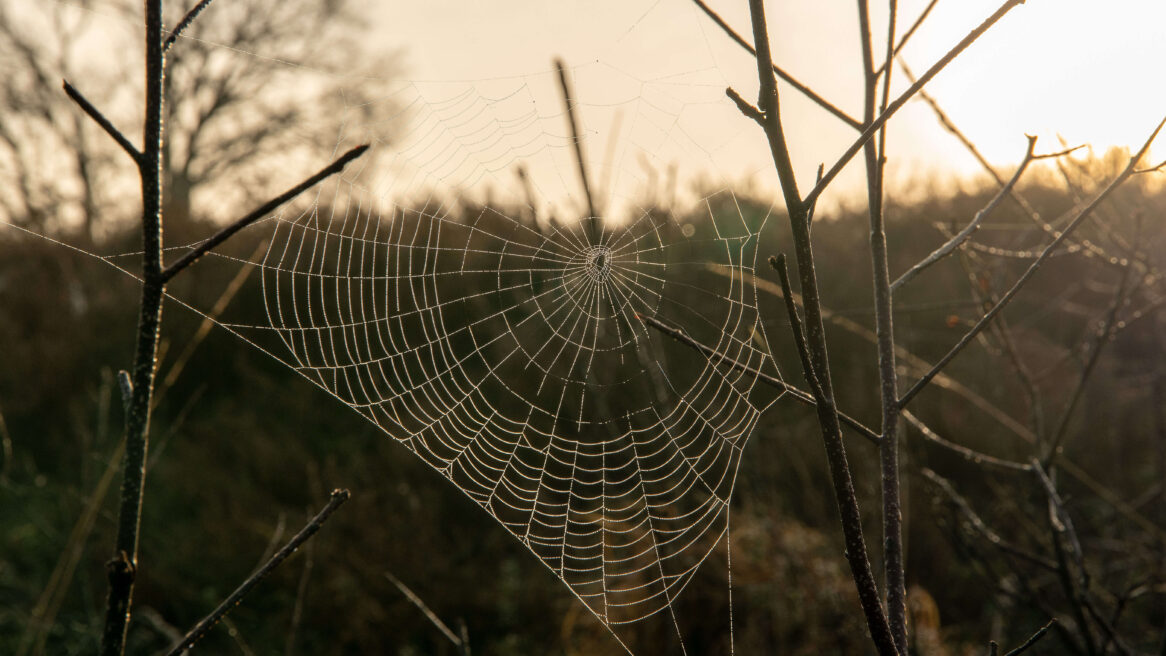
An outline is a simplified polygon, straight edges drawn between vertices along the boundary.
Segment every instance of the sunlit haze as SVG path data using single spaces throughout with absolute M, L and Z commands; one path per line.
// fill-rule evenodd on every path
M 675 163 L 681 176 L 703 174 L 729 181 L 747 180 L 770 189 L 775 177 L 760 131 L 738 113 L 722 92 L 729 85 L 754 98 L 757 84 L 753 60 L 688 0 L 646 0 L 488 3 L 438 0 L 420 3 L 378 3 L 376 30 L 385 44 L 399 46 L 406 53 L 405 76 L 438 82 L 515 78 L 554 94 L 551 57 L 562 56 L 573 69 L 591 161 L 602 170 L 609 147 L 615 155 L 606 174 L 647 185 L 651 166 L 662 172 Z M 1059 149 L 1058 134 L 1072 144 L 1089 143 L 1099 152 L 1111 146 L 1139 145 L 1166 110 L 1166 88 L 1152 79 L 1166 25 L 1166 4 L 1158 0 L 1125 0 L 1100 4 L 1086 0 L 1031 0 L 1013 11 L 927 87 L 956 123 L 994 164 L 1014 163 L 1023 153 L 1026 133 L 1040 136 L 1038 151 Z M 775 62 L 854 115 L 858 113 L 861 90 L 856 11 L 853 3 L 768 3 Z M 913 101 L 893 121 L 888 150 L 896 183 L 979 173 L 981 168 L 937 122 L 927 106 Z M 819 162 L 831 163 L 853 138 L 853 132 L 782 84 L 783 116 L 800 178 L 808 185 Z M 992 0 L 941 1 L 905 49 L 902 57 L 918 75 L 1000 5 Z M 749 35 L 748 3 L 713 0 L 709 4 L 742 34 Z M 915 20 L 926 4 L 924 0 L 899 2 L 900 33 Z M 843 193 L 859 188 L 859 164 L 840 180 Z M 897 67 L 892 89 L 901 91 L 907 83 Z

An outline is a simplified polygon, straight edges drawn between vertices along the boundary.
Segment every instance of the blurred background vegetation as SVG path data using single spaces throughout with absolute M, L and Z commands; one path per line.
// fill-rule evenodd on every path
M 620 654 L 605 630 L 534 557 L 457 490 L 379 430 L 293 372 L 172 303 L 166 307 L 135 613 L 130 632 L 131 654 L 162 650 L 217 603 L 325 501 L 332 487 L 349 487 L 355 496 L 315 539 L 255 592 L 198 648 L 209 654 L 453 654 L 457 651 L 385 575 L 396 576 L 454 628 L 464 624 L 475 654 Z M 1106 348 L 1067 427 L 1066 458 L 1079 472 L 1060 481 L 1089 560 L 1093 591 L 1116 613 L 1107 619 L 1147 650 L 1157 644 L 1166 616 L 1166 321 L 1160 293 L 1166 192 L 1142 176 L 1120 190 L 1077 237 L 1098 248 L 1072 247 L 1052 260 L 1003 316 L 1008 329 L 990 331 L 911 406 L 915 414 L 948 439 L 994 455 L 1024 460 L 1033 452 L 1027 439 L 1058 419 L 1094 349 Z M 114 520 L 122 413 L 115 373 L 132 361 L 136 281 L 81 253 L 6 228 L 0 241 L 0 653 L 90 653 L 100 632 Z M 734 497 L 732 533 L 733 622 L 738 653 L 864 653 L 869 647 L 845 564 L 816 421 L 807 408 L 782 400 L 767 413 L 749 444 Z M 988 638 L 1015 644 L 1053 616 L 1067 619 L 1072 605 L 1047 573 L 1025 569 L 993 548 L 920 472 L 926 466 L 947 477 L 998 534 L 1033 551 L 1048 551 L 1044 495 L 1029 479 L 971 465 L 908 431 L 906 446 L 908 571 L 915 649 L 922 654 L 981 653 Z M 21 22 L 54 17 L 12 17 L 0 4 L 0 56 L 9 74 L 0 85 L 1 210 L 6 221 L 101 254 L 138 250 L 129 191 L 117 186 L 129 163 L 61 102 L 57 79 L 81 63 L 64 47 L 83 25 L 63 25 L 59 44 L 30 39 Z M 267 88 L 275 69 L 234 77 L 192 42 L 174 63 L 168 161 L 167 241 L 182 244 L 213 231 L 225 208 L 246 206 L 281 182 L 264 177 L 264 153 L 308 152 L 333 144 L 336 129 L 326 121 L 339 90 L 319 86 L 319 102 L 285 102 Z M 1005 201 L 966 248 L 905 287 L 897 297 L 896 326 L 903 348 L 933 363 L 1025 268 L 1044 235 L 1015 203 Z M 878 424 L 876 350 L 859 330 L 873 324 L 865 213 L 841 208 L 816 218 L 814 234 L 824 301 L 838 320 L 828 324 L 836 392 L 842 408 L 871 426 Z M 888 202 L 892 273 L 904 271 L 967 222 L 997 191 L 983 180 L 918 189 Z M 347 40 L 323 50 L 295 39 L 303 24 L 332 23 L 349 36 L 360 27 L 341 3 L 273 3 L 251 3 L 202 27 L 222 43 L 286 40 L 285 60 L 310 59 L 316 68 L 343 65 Z M 1052 223 L 1119 170 L 1124 153 L 1111 151 L 1035 171 L 1019 191 Z M 674 608 L 690 653 L 722 653 L 729 625 L 723 558 L 711 558 Z M 205 306 L 261 303 L 256 288 L 197 266 L 174 286 L 177 294 Z M 762 310 L 775 359 L 787 373 L 799 370 L 781 300 L 761 281 Z M 878 498 L 875 451 L 856 439 L 849 444 L 862 499 Z M 676 648 L 672 627 L 632 626 L 628 643 L 639 653 L 671 653 Z M 762 257 L 790 248 L 784 217 L 774 216 L 762 238 Z M 651 198 L 656 210 L 700 230 L 708 212 Z M 744 215 L 764 215 L 773 201 L 740 189 L 735 195 Z M 84 90 L 133 97 L 114 70 Z M 1097 250 L 1139 263 L 1131 277 Z M 243 193 L 217 202 L 216 188 L 225 179 Z M 36 67 L 45 48 L 62 54 L 49 69 Z M 1113 341 L 1094 339 L 1113 313 Z M 448 200 L 470 217 L 479 213 L 471 201 Z M 1042 653 L 1060 653 L 1066 642 L 1048 641 Z M 867 535 L 880 534 L 872 512 Z
M 464 620 L 475 654 L 615 653 L 618 647 L 542 565 L 458 491 L 372 425 L 289 370 L 220 330 L 200 331 L 201 318 L 171 305 L 167 312 L 142 545 L 143 572 L 131 636 L 136 654 L 159 649 L 218 602 L 281 540 L 293 533 L 336 485 L 352 489 L 355 496 L 317 538 L 240 607 L 201 649 L 226 653 L 454 653 L 453 648 L 384 575 L 391 571 L 453 627 Z M 0 373 L 3 461 L 0 471 L 0 651 L 11 652 L 31 638 L 48 653 L 88 653 L 98 632 L 114 521 L 110 469 L 120 438 L 120 402 L 113 373 L 131 358 L 135 281 L 84 255 L 6 230 L 0 242 L 0 343 L 6 344 Z M 844 563 L 814 417 L 806 408 L 782 400 L 768 412 L 749 445 L 734 498 L 732 544 L 736 646 L 742 653 L 861 653 L 867 646 Z M 1121 310 L 1127 320 L 1093 376 L 1069 430 L 1067 457 L 1091 477 L 1087 486 L 1068 476 L 1063 482 L 1088 553 L 1097 554 L 1095 587 L 1123 591 L 1148 581 L 1159 587 L 1130 601 L 1122 622 L 1150 630 L 1162 621 L 1162 483 L 1166 470 L 1162 430 L 1164 318 L 1147 291 Z M 987 637 L 1019 639 L 1057 611 L 1055 594 L 1036 605 L 1027 601 L 1018 575 L 995 567 L 997 556 L 917 473 L 924 465 L 949 478 L 998 533 L 1015 542 L 1041 543 L 1039 491 L 1007 474 L 974 467 L 910 434 L 907 440 L 909 580 L 922 634 L 935 627 L 947 653 L 979 652 Z M 1069 253 L 1057 258 L 1006 315 L 1050 414 L 1065 402 L 1094 331 L 1109 309 L 1122 270 L 1095 257 Z M 913 407 L 941 435 L 990 454 L 1023 459 L 1031 446 L 974 405 L 970 393 L 1024 427 L 1032 412 L 997 336 L 988 336 L 948 372 L 967 390 L 931 389 Z M 1021 258 L 975 257 L 952 258 L 902 291 L 896 319 L 907 348 L 926 360 L 938 357 L 980 310 L 981 296 L 1008 284 L 1026 263 Z M 838 316 L 866 327 L 871 322 L 868 270 L 862 263 L 866 218 L 843 210 L 815 222 L 825 300 Z M 891 242 L 905 245 L 893 266 L 900 271 L 942 240 L 936 226 L 959 225 L 987 202 L 991 190 L 967 189 L 894 207 Z M 847 411 L 870 424 L 878 422 L 875 361 L 872 343 L 835 323 L 830 336 L 839 398 Z M 712 654 L 727 630 L 724 567 L 712 558 L 676 608 L 689 650 Z M 1114 221 L 1095 223 L 1097 233 L 1132 234 L 1143 253 L 1160 253 L 1163 234 L 1157 222 L 1118 215 L 1118 208 L 1141 208 L 1144 217 L 1161 215 L 1166 193 L 1134 184 L 1113 200 Z M 795 361 L 779 300 L 762 287 L 763 312 L 776 358 L 789 372 Z M 1022 193 L 1047 217 L 1073 205 L 1072 194 L 1049 177 L 1031 183 Z M 1008 243 L 1028 219 L 1006 205 L 984 226 L 982 242 Z M 878 497 L 873 451 L 857 439 L 850 444 L 864 498 Z M 231 281 L 195 272 L 175 291 L 214 303 Z M 633 632 L 632 644 L 650 654 L 670 644 L 671 635 Z M 774 252 L 789 242 L 780 220 L 771 221 L 761 244 Z M 104 252 L 133 251 L 136 235 L 126 231 L 99 245 Z M 1159 530 L 1149 531 L 1088 486 L 1097 486 Z M 767 211 L 768 201 L 738 197 L 745 213 Z M 254 288 L 246 286 L 230 303 L 260 303 Z M 30 622 L 38 608 L 45 627 Z

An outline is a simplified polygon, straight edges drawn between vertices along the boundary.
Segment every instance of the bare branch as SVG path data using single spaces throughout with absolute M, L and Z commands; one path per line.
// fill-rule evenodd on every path
M 1057 564 L 1043 556 L 1029 552 L 1006 541 L 993 531 L 971 507 L 967 500 L 957 492 L 949 481 L 929 468 L 923 468 L 921 472 L 923 476 L 933 483 L 952 501 L 965 517 L 971 527 L 993 546 L 1008 554 L 1037 565 L 1051 572 L 1057 572 Z
M 190 10 L 187 13 L 170 33 L 163 43 L 163 52 L 168 51 L 185 30 L 189 27 L 198 16 L 213 0 L 202 0 Z
M 954 443 L 940 436 L 908 410 L 902 410 L 901 414 L 908 422 L 914 426 L 927 441 L 942 447 L 960 456 L 969 462 L 979 465 L 989 465 L 1012 471 L 1028 472 L 1033 470 L 1031 465 L 1009 461 L 979 452 L 965 446 Z
M 958 233 L 941 246 L 900 276 L 891 286 L 892 291 L 897 291 L 899 287 L 907 283 L 925 269 L 950 255 L 976 232 L 985 218 L 992 213 L 1002 200 L 1008 196 L 1028 166 L 1034 159 L 1033 151 L 1035 147 L 1036 137 L 1029 136 L 1026 154 L 1012 177 L 989 203 L 975 215 L 971 221 Z
M 920 90 L 919 97 L 926 102 L 935 114 L 941 125 L 961 143 L 995 182 L 999 186 L 1003 186 L 1005 182 L 970 139 L 958 128 L 933 97 L 924 90 Z M 1055 238 L 1058 232 L 1055 227 L 1043 219 L 1039 213 L 1023 196 L 1014 190 L 1009 196 L 1021 209 L 1041 230 Z M 1083 250 L 1098 256 L 1104 261 L 1108 261 L 1111 256 L 1089 239 L 1079 242 L 1070 240 L 1069 252 L 1077 252 Z M 899 58 L 899 63 L 908 79 L 914 83 L 916 79 L 907 64 Z M 996 251 L 992 254 L 1002 254 Z M 1008 252 L 1002 252 L 1006 257 Z
M 162 278 L 163 239 L 162 232 L 162 168 L 164 55 L 161 48 L 162 16 L 161 0 L 146 0 L 144 10 L 145 69 L 144 91 L 143 149 L 137 160 L 141 185 L 142 281 L 132 379 L 133 395 L 128 408 L 124 431 L 125 456 L 119 502 L 114 556 L 107 565 L 108 590 L 100 651 L 103 656 L 123 656 L 136 576 L 142 503 L 146 474 L 149 431 L 165 282 Z
M 224 228 L 188 252 L 162 272 L 163 282 L 168 280 L 244 228 L 267 215 L 279 207 L 326 178 L 339 172 L 352 160 L 362 155 L 370 146 L 366 144 L 352 149 L 320 171 Z
M 817 376 L 814 370 L 809 351 L 807 347 L 801 323 L 793 297 L 786 264 L 786 257 L 783 252 L 776 257 L 770 257 L 768 261 L 771 266 L 778 274 L 789 319 L 797 350 L 802 363 L 804 375 L 810 387 L 816 402 L 820 403 L 823 398 L 823 392 Z
M 729 87 L 726 90 L 726 94 L 735 104 L 738 108 L 745 116 L 764 126 L 764 115 L 758 108 L 747 101 L 733 88 Z
M 1056 532 L 1063 535 L 1068 539 L 1074 558 L 1080 570 L 1082 586 L 1086 587 L 1088 583 L 1088 576 L 1085 569 L 1083 552 L 1080 541 L 1070 517 L 1065 509 L 1064 504 L 1054 482 L 1039 461 L 1033 459 L 1030 466 L 1044 489 L 1048 500 L 1049 511 L 1049 518 Z
M 1063 241 L 1115 190 L 1132 175 L 1138 162 L 1146 153 L 1166 122 L 1165 117 L 1157 126 L 1138 152 L 1132 156 L 1124 170 L 1085 207 L 1079 210 L 1077 214 L 1003 296 L 930 371 L 918 380 L 900 399 L 900 407 L 908 404 L 930 381 L 937 374 L 969 344 L 1012 299 Z
M 1049 467 L 1060 453 L 1068 428 L 1069 423 L 1080 400 L 1083 396 L 1084 390 L 1105 346 L 1113 336 L 1117 323 L 1117 314 L 1128 298 L 1126 287 L 1132 267 L 1127 266 L 1124 270 L 1116 293 L 1100 329 L 1097 333 L 1089 355 L 1046 451 L 1042 459 L 1042 467 Z
M 337 489 L 332 492 L 330 501 L 316 516 L 258 570 L 248 578 L 211 613 L 186 634 L 180 643 L 169 651 L 167 656 L 174 656 L 184 653 L 191 648 L 227 613 L 240 603 L 253 587 L 265 578 L 304 543 L 314 535 L 337 509 L 350 498 L 350 491 L 343 489 Z
M 128 154 L 140 167 L 142 160 L 142 154 L 119 129 L 65 79 L 63 86 L 65 93 L 75 102 Z
M 881 416 L 880 483 L 882 514 L 885 605 L 891 633 L 900 654 L 907 654 L 907 612 L 902 520 L 901 486 L 899 472 L 899 420 L 898 391 L 893 318 L 893 299 L 889 271 L 889 259 L 884 212 L 884 184 L 886 129 L 885 122 L 875 138 L 863 144 L 867 184 L 870 255 L 877 341 Z M 885 113 L 889 96 L 892 54 L 897 13 L 897 0 L 889 0 L 884 77 L 881 102 L 876 109 L 878 78 L 874 65 L 873 39 L 868 0 L 857 0 L 864 85 L 863 108 L 864 123 L 870 123 L 877 112 Z
M 1143 169 L 1139 169 L 1134 171 L 1135 174 L 1142 174 L 1154 172 L 1160 172 L 1166 169 L 1166 159 L 1160 163 L 1156 165 Z
M 929 68 L 925 74 L 887 107 L 874 121 L 867 125 L 862 133 L 827 172 L 823 178 L 803 200 L 807 203 L 813 202 L 862 148 L 898 110 L 933 78 L 1005 15 L 1018 5 L 1023 4 L 1025 0 L 1007 0 L 987 19 L 950 50 L 939 60 Z
M 777 66 L 772 65 L 773 72 L 785 82 L 843 122 L 855 130 L 862 130 L 862 123 L 817 94 L 808 87 Z M 696 5 L 707 15 L 735 42 L 755 57 L 757 53 L 755 47 L 734 30 L 715 12 L 701 0 L 693 0 Z
M 1120 495 L 1108 488 L 1086 471 L 1068 459 L 1061 457 L 1058 461 L 1058 467 L 1074 478 L 1123 516 L 1151 535 L 1166 541 L 1166 531 L 1131 505 Z M 941 372 L 933 378 L 934 384 L 955 394 L 987 415 L 1008 431 L 1028 444 L 1033 445 L 1038 443 L 1037 435 L 979 394 L 952 377 Z M 871 343 L 875 343 L 878 337 L 866 327 L 819 305 L 823 317 L 831 323 Z M 708 265 L 708 270 L 715 274 L 750 281 L 759 290 L 774 296 L 781 296 L 781 290 L 775 283 L 752 274 L 747 277 L 725 271 L 715 265 Z M 916 369 L 927 371 L 931 369 L 931 364 L 903 347 L 896 345 L 896 355 Z M 1150 312 L 1160 306 L 1160 302 L 1143 309 L 1142 317 L 1151 316 Z M 1125 319 L 1127 326 L 1134 319 Z M 795 301 L 802 302 L 795 293 Z
M 417 607 L 434 626 L 452 643 L 461 650 L 463 648 L 464 642 L 429 608 L 427 604 L 393 574 L 389 571 L 385 571 L 385 575 L 412 604 Z
M 738 362 L 689 336 L 684 330 L 670 325 L 652 316 L 637 314 L 638 318 L 646 324 L 677 341 L 705 355 L 712 362 L 725 364 L 734 369 L 748 374 L 757 380 L 782 392 L 790 394 L 794 399 L 808 406 L 816 406 L 817 404 L 813 395 L 770 375 L 743 363 Z M 857 420 L 842 412 L 839 412 L 840 420 L 876 446 L 880 440 L 877 434 Z
M 1043 627 L 1035 633 L 1022 644 L 1006 653 L 1005 656 L 1018 656 L 1033 646 L 1046 635 L 1051 628 L 1057 623 L 1057 619 L 1053 618 Z
M 579 172 L 582 188 L 587 205 L 588 217 L 588 224 L 593 245 L 599 245 L 602 237 L 602 223 L 595 206 L 591 189 L 575 105 L 575 101 L 565 65 L 561 59 L 556 59 L 555 64 L 558 74 L 562 94 L 572 138 L 573 147 Z
M 898 43 L 888 55 L 887 61 L 874 71 L 875 76 L 882 75 L 889 64 L 889 60 L 894 59 L 905 46 L 908 41 L 923 23 L 940 0 L 931 0 L 908 30 L 903 34 Z
M 821 313 L 821 302 L 811 242 L 808 209 L 813 202 L 801 200 L 781 119 L 779 98 L 775 81 L 768 29 L 763 0 L 749 0 L 759 84 L 758 108 L 764 115 L 764 129 L 787 208 L 806 313 L 806 340 L 814 373 L 821 387 L 821 399 L 816 408 L 834 495 L 845 544 L 845 555 L 873 645 L 882 656 L 896 656 L 898 652 L 869 559 L 861 513 L 842 435 L 839 413 L 835 403 L 829 369 L 829 356 Z

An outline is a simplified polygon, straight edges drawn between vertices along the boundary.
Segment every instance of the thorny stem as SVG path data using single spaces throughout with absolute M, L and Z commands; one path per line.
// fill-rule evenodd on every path
M 811 203 L 800 198 L 780 117 L 780 110 L 764 9 L 763 0 L 749 0 L 760 89 L 758 107 L 789 213 L 806 316 L 806 340 L 813 372 L 821 388 L 822 402 L 816 406 L 846 546 L 846 556 L 872 640 L 882 656 L 898 655 L 868 557 L 861 516 L 844 445 L 829 372 L 829 363 L 818 287 L 811 244 L 807 209 Z

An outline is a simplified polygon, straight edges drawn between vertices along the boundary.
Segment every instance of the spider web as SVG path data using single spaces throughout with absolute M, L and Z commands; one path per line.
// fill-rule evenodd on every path
M 583 90 L 605 90 L 574 105 L 584 127 L 581 138 L 594 169 L 600 217 L 587 217 L 574 164 L 575 148 L 552 68 L 510 77 L 455 81 L 402 80 L 381 99 L 337 116 L 336 153 L 366 141 L 374 145 L 364 157 L 287 208 L 254 224 L 197 268 L 254 269 L 255 302 L 236 304 L 220 315 L 189 290 L 173 298 L 274 357 L 359 413 L 443 476 L 530 550 L 621 641 L 620 628 L 661 615 L 673 624 L 683 650 L 685 638 L 673 605 L 718 546 L 727 552 L 730 502 L 746 441 L 775 395 L 745 369 L 781 375 L 768 351 L 753 281 L 759 236 L 769 219 L 739 205 L 732 191 L 707 186 L 694 194 L 683 188 L 670 166 L 679 160 L 713 180 L 722 156 L 703 131 L 710 117 L 756 138 L 723 97 L 724 81 L 716 67 L 684 68 L 649 80 L 600 61 L 573 68 Z M 714 351 L 701 354 L 644 325 L 644 315 L 675 325 Z M 130 273 L 139 253 L 102 256 L 104 260 Z M 168 261 L 194 245 L 168 246 Z M 241 66 L 259 53 L 231 52 Z M 588 124 L 605 126 L 605 144 Z
M 274 217 L 258 227 L 269 245 L 257 263 L 264 304 L 260 323 L 223 322 L 356 410 L 427 463 L 498 521 L 545 564 L 609 627 L 634 622 L 667 610 L 726 533 L 730 498 L 745 441 L 772 396 L 755 392 L 756 379 L 728 361 L 759 369 L 768 362 L 754 288 L 741 282 L 752 279 L 759 226 L 750 227 L 739 211 L 719 215 L 710 198 L 704 236 L 651 209 L 592 238 L 585 222 L 540 225 L 486 206 L 467 211 L 437 203 L 382 212 L 362 206 L 353 184 L 344 181 L 321 193 L 322 200 L 299 215 Z M 716 350 L 717 356 L 702 356 L 647 328 L 639 316 L 667 317 Z
M 637 79 L 625 103 L 577 103 L 582 120 L 623 112 L 650 131 L 614 128 L 619 162 L 600 172 L 602 217 L 593 224 L 580 193 L 567 117 L 551 70 L 508 78 L 451 82 L 407 81 L 359 120 L 345 122 L 335 149 L 370 140 L 375 147 L 338 179 L 324 184 L 312 200 L 249 227 L 250 241 L 267 243 L 261 254 L 213 254 L 211 258 L 229 266 L 254 265 L 263 307 L 243 307 L 217 321 L 344 402 L 415 454 L 490 515 L 549 568 L 630 652 L 620 628 L 660 615 L 673 625 L 683 651 L 686 634 L 672 606 L 717 547 L 727 553 L 730 501 L 746 440 L 775 396 L 743 368 L 774 372 L 752 282 L 759 236 L 768 218 L 742 209 L 733 193 L 722 188 L 684 201 L 660 163 L 680 159 L 711 160 L 684 128 L 690 101 L 666 104 L 654 95 L 670 89 L 720 97 L 722 85 L 701 83 L 699 70 L 656 82 Z M 715 350 L 703 355 L 644 325 L 641 315 L 662 319 Z M 597 148 L 597 139 L 585 130 L 582 145 Z M 674 214 L 681 201 L 696 209 Z M 629 175 L 629 158 L 640 170 Z

